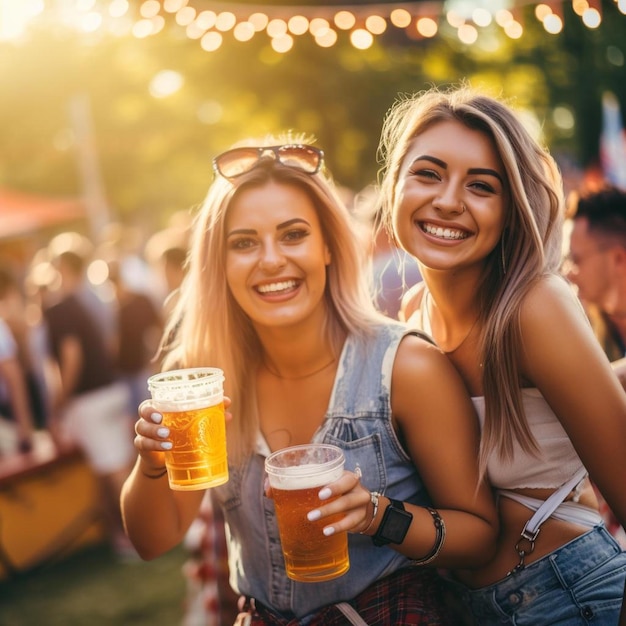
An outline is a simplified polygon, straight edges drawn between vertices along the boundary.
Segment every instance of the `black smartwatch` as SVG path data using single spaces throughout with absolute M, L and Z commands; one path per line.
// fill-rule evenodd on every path
M 389 498 L 390 502 L 384 513 L 382 520 L 376 532 L 371 538 L 375 546 L 383 546 L 390 543 L 401 544 L 405 538 L 413 518 L 413 514 L 405 510 L 403 502 Z

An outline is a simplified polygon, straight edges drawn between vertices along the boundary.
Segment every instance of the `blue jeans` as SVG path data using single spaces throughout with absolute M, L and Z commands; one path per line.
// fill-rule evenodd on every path
M 462 597 L 469 606 L 477 623 L 481 626 L 500 626 L 507 624 L 518 626 L 617 626 L 624 590 L 626 575 L 626 554 L 602 524 L 517 572 L 485 588 L 473 590 L 463 587 Z

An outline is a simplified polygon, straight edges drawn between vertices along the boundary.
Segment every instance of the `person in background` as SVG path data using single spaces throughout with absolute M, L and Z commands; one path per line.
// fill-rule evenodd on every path
M 599 190 L 569 195 L 568 212 L 572 227 L 569 239 L 569 252 L 563 264 L 562 271 L 568 280 L 576 287 L 578 295 L 587 310 L 597 336 L 605 352 L 613 364 L 626 390 L 626 191 L 612 186 L 607 186 Z
M 178 212 L 171 220 L 174 224 L 154 233 L 147 242 L 145 248 L 145 255 L 148 261 L 156 275 L 158 297 L 163 306 L 163 314 L 166 319 L 174 308 L 179 289 L 186 272 L 186 265 L 189 246 L 189 233 L 190 227 L 188 223 L 189 217 Z
M 399 319 L 403 296 L 406 291 L 421 280 L 418 265 L 414 258 L 396 245 L 381 226 L 381 214 L 376 205 L 376 192 L 374 187 L 369 186 L 356 195 L 353 201 L 353 213 L 359 223 L 363 223 L 365 230 L 364 236 L 371 241 L 371 267 L 374 297 L 376 306 L 382 313 L 393 319 Z
M 43 312 L 48 334 L 50 355 L 57 371 L 49 428 L 59 449 L 78 447 L 84 454 L 101 485 L 103 511 L 108 522 L 112 547 L 122 557 L 133 556 L 133 551 L 122 528 L 119 505 L 121 487 L 132 466 L 134 456 L 127 387 L 117 379 L 114 361 L 109 344 L 96 319 L 82 299 L 85 261 L 75 250 L 55 250 L 50 260 L 59 277 L 59 289 L 47 292 L 43 305 Z
M 46 428 L 47 420 L 48 398 L 43 359 L 44 354 L 42 341 L 45 341 L 45 331 L 39 319 L 34 319 L 33 313 L 37 313 L 37 307 L 31 307 L 24 287 L 13 270 L 8 267 L 0 267 L 0 317 L 5 327 L 3 334 L 4 355 L 9 358 L 3 364 L 4 391 L 0 396 L 4 396 L 0 413 L 11 418 L 20 430 L 20 448 L 25 452 L 33 447 L 33 436 L 36 430 Z
M 499 495 L 500 535 L 495 556 L 487 565 L 454 572 L 460 591 L 479 626 L 510 624 L 554 625 L 617 624 L 623 599 L 626 555 L 604 525 L 587 471 L 623 525 L 626 521 L 626 395 L 592 332 L 579 301 L 560 273 L 564 203 L 560 176 L 552 156 L 532 138 L 512 109 L 502 101 L 465 87 L 443 91 L 434 89 L 398 100 L 384 121 L 380 149 L 385 158 L 380 194 L 390 235 L 419 261 L 423 280 L 405 303 L 408 322 L 430 334 L 460 372 L 473 399 L 482 424 L 480 463 Z
M 116 308 L 117 346 L 115 352 L 116 371 L 119 378 L 129 388 L 129 415 L 133 415 L 136 408 L 141 402 L 149 397 L 147 382 L 148 377 L 155 372 L 157 367 L 154 361 L 163 327 L 162 315 L 152 298 L 145 293 L 129 286 L 122 275 L 119 259 L 108 259 L 109 279 L 115 291 Z
M 12 441 L 0 442 L 0 456 L 11 451 L 30 452 L 33 447 L 33 438 L 35 427 L 26 383 L 25 372 L 19 359 L 17 343 L 9 327 L 3 318 L 0 310 L 0 418 L 4 418 L 11 424 L 3 424 L 3 437 L 9 437 L 8 433 L 14 434 L 15 446 Z
M 451 624 L 437 567 L 473 566 L 486 562 L 494 550 L 498 524 L 488 484 L 477 477 L 478 423 L 462 381 L 445 356 L 426 339 L 375 311 L 364 269 L 366 248 L 354 235 L 353 222 L 323 168 L 323 151 L 292 136 L 285 139 L 246 142 L 214 158 L 216 177 L 194 223 L 188 269 L 175 310 L 165 334 L 163 369 L 210 364 L 224 369 L 232 416 L 227 425 L 230 482 L 211 490 L 226 520 L 231 586 L 245 598 L 240 622 L 254 624 L 285 624 L 303 621 L 313 626 L 348 624 L 344 612 L 358 612 L 369 625 Z M 271 451 L 311 441 L 341 445 L 349 470 L 322 491 L 318 507 L 308 513 L 311 520 L 342 512 L 341 520 L 325 526 L 324 535 L 349 530 L 350 571 L 337 579 L 312 586 L 286 578 L 272 499 L 264 496 L 264 460 Z M 149 400 L 142 405 L 136 427 L 137 462 L 122 491 L 121 505 L 127 532 L 142 558 L 153 559 L 180 543 L 198 514 L 205 492 L 171 492 L 165 475 L 163 453 L 173 444 L 158 412 Z M 392 518 L 401 509 L 399 500 L 412 518 L 405 533 L 395 532 L 381 520 Z M 326 504 L 327 493 L 339 498 Z
M 117 336 L 116 317 L 113 304 L 114 296 L 105 281 L 96 287 L 88 278 L 89 265 L 94 259 L 95 248 L 90 239 L 80 233 L 72 231 L 67 231 L 59 234 L 52 238 L 45 249 L 41 251 L 41 262 L 46 263 L 55 262 L 63 255 L 66 261 L 64 265 L 72 273 L 72 282 L 76 283 L 73 287 L 74 294 L 96 322 L 99 332 L 103 335 L 107 349 L 112 355 L 116 349 L 117 343 Z M 70 262 L 73 268 L 69 268 Z
M 115 260 L 117 267 L 117 272 L 127 289 L 133 292 L 145 293 L 153 297 L 154 286 L 153 274 L 144 253 L 143 233 L 141 228 L 120 222 L 110 222 L 99 232 L 99 240 L 95 250 L 93 256 L 103 260 Z
M 607 186 L 602 189 L 580 193 L 572 192 L 568 200 L 568 215 L 570 222 L 569 250 L 562 267 L 562 272 L 575 287 L 588 315 L 597 338 L 619 376 L 622 386 L 626 388 L 626 192 L 613 186 Z M 626 532 L 600 493 L 597 493 L 600 508 L 607 527 L 624 548 L 626 548 Z
M 376 304 L 380 311 L 392 319 L 400 319 L 400 313 L 403 294 L 409 289 L 421 281 L 421 275 L 415 260 L 390 242 L 386 233 L 379 228 L 379 233 L 376 238 L 373 254 L 372 265 Z

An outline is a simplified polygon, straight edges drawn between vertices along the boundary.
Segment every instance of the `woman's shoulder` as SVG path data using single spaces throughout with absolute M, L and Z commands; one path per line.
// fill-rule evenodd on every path
M 524 350 L 522 352 L 524 365 L 528 379 L 537 382 L 536 364 L 540 364 L 542 369 L 550 363 L 553 368 L 557 362 L 562 369 L 579 361 L 576 355 L 587 348 L 592 349 L 597 343 L 592 331 L 591 326 L 578 297 L 565 279 L 554 274 L 542 278 L 535 282 L 524 296 L 520 309 L 520 328 Z M 571 363 L 564 363 L 563 357 L 567 355 Z
M 409 327 L 400 340 L 395 361 L 395 369 L 401 371 L 406 370 L 411 376 L 428 374 L 428 379 L 436 372 L 440 372 L 454 367 L 446 355 L 426 333 Z
M 411 416 L 416 412 L 408 407 L 415 404 L 416 398 L 420 398 L 421 409 L 414 409 L 419 413 L 428 406 L 433 407 L 440 402 L 444 403 L 469 401 L 469 395 L 460 374 L 446 354 L 438 346 L 414 331 L 410 331 L 401 341 L 394 360 L 391 389 L 392 387 L 394 412 L 410 411 Z
M 582 305 L 569 282 L 563 277 L 557 274 L 546 274 L 535 281 L 526 292 L 521 303 L 521 320 L 522 326 L 529 324 L 545 324 L 551 320 L 557 322 L 565 317 L 573 317 L 588 320 Z

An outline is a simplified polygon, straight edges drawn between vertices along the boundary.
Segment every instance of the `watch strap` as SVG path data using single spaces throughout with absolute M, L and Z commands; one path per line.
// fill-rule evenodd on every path
M 390 543 L 401 544 L 405 538 L 413 518 L 412 513 L 406 511 L 403 502 L 389 497 L 389 504 L 385 510 L 381 521 L 376 532 L 372 537 L 374 545 L 381 547 Z

